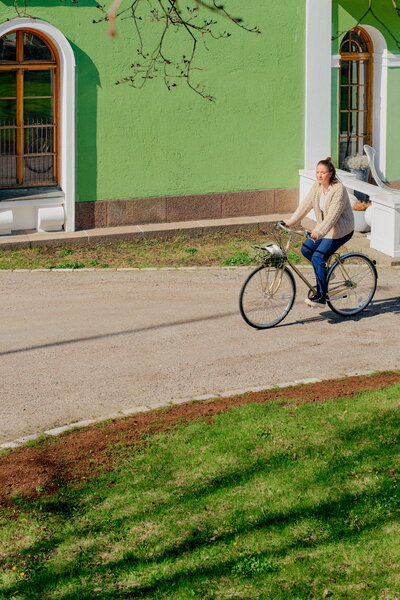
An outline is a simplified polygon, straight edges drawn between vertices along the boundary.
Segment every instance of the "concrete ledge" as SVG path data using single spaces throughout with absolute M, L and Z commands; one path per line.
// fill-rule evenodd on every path
M 393 258 L 381 252 L 370 247 L 370 243 L 369 234 L 359 232 L 355 232 L 352 238 L 344 245 L 349 252 L 361 252 L 365 254 L 371 259 L 376 261 L 377 265 L 388 266 L 396 266 L 400 265 L 400 258 Z M 303 227 L 309 230 L 312 230 L 316 222 L 309 218 L 305 218 L 302 222 Z
M 40 247 L 64 245 L 66 241 L 75 245 L 86 245 L 88 241 L 88 235 L 86 231 L 74 232 L 37 232 L 27 234 L 30 247 Z M 3 247 L 2 240 L 0 240 L 0 248 Z
M 31 247 L 31 243 L 27 234 L 15 234 L 17 235 L 4 236 L 4 237 L 0 236 L 0 248 L 4 249 L 21 248 L 27 248 Z
M 233 217 L 221 219 L 209 219 L 171 223 L 142 224 L 138 225 L 95 229 L 87 231 L 43 233 L 31 233 L 0 238 L 0 249 L 26 248 L 52 246 L 57 247 L 83 245 L 91 245 L 119 240 L 166 239 L 182 234 L 192 237 L 215 232 L 249 230 L 257 230 L 262 232 L 270 227 L 279 220 L 285 220 L 290 214 L 275 213 L 266 215 L 239 217 Z M 379 265 L 392 266 L 400 266 L 400 258 L 392 258 L 376 250 L 370 248 L 370 242 L 366 234 L 356 233 L 346 246 L 349 251 L 360 251 L 365 253 Z M 316 223 L 307 217 L 302 223 L 304 227 L 311 230 Z
M 135 225 L 136 226 L 126 226 L 107 228 L 101 228 L 90 230 L 85 232 L 87 239 L 88 244 L 93 244 L 98 243 L 103 241 L 126 240 L 142 238 L 142 233 L 139 227 Z
M 0 238 L 0 249 L 24 248 L 46 246 L 85 245 L 91 245 L 102 242 L 121 240 L 132 240 L 158 238 L 168 238 L 183 233 L 190 236 L 196 236 L 217 231 L 237 231 L 245 229 L 263 230 L 277 221 L 288 218 L 289 214 L 279 214 L 242 217 L 234 217 L 222 219 L 213 219 L 167 223 L 145 224 L 126 226 L 94 229 L 87 231 L 44 233 L 32 233 L 21 235 L 10 236 L 6 238 Z

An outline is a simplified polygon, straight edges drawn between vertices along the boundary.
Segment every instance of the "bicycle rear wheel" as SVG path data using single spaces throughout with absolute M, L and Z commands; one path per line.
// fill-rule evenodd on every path
M 295 297 L 296 290 L 295 283 L 292 273 L 286 267 L 282 268 L 278 268 L 271 266 L 261 266 L 256 269 L 248 276 L 241 289 L 239 299 L 239 305 L 241 314 L 246 323 L 254 328 L 261 329 L 271 328 L 281 322 L 286 316 L 292 307 Z
M 368 306 L 372 299 L 375 293 L 377 284 L 377 273 L 374 263 L 365 255 L 361 253 L 350 253 L 341 257 L 341 261 L 336 261 L 328 271 L 327 280 L 327 304 L 334 312 L 342 316 L 352 316 L 358 314 Z

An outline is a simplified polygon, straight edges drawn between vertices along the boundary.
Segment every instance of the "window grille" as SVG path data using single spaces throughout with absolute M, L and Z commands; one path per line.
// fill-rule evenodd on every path
M 340 62 L 339 101 L 339 167 L 344 168 L 346 158 L 358 154 L 363 154 L 363 144 L 371 145 L 372 141 L 372 57 L 373 53 L 372 42 L 369 36 L 360 26 L 349 31 L 343 38 L 340 49 L 341 58 Z
M 42 185 L 55 185 L 58 181 L 58 68 L 56 52 L 49 41 L 30 31 L 21 29 L 0 38 L 0 187 L 24 187 Z

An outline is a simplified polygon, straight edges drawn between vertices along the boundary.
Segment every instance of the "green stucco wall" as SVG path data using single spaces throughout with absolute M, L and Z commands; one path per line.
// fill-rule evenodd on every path
M 387 141 L 386 177 L 390 181 L 396 181 L 400 180 L 400 96 L 400 68 L 388 68 L 388 116 Z
M 398 157 L 400 149 L 400 68 L 388 68 L 388 91 L 386 164 L 386 177 L 389 181 L 400 180 L 400 162 Z M 374 0 L 372 6 L 374 14 L 370 13 L 362 20 L 362 24 L 373 26 L 381 32 L 386 40 L 388 51 L 396 54 L 400 54 L 400 19 L 396 14 L 390 0 Z M 368 9 L 368 0 L 333 0 L 333 35 L 334 39 L 332 43 L 332 54 L 338 54 L 340 42 L 345 32 L 354 27 Z M 332 153 L 337 157 L 338 122 L 337 115 L 338 79 L 339 69 L 333 69 Z
M 142 90 L 133 89 L 126 84 L 116 86 L 114 81 L 130 73 L 129 65 L 135 61 L 136 45 L 132 21 L 119 21 L 118 36 L 114 41 L 107 37 L 107 24 L 91 24 L 102 15 L 91 0 L 81 0 L 78 5 L 56 0 L 28 0 L 29 14 L 49 22 L 63 32 L 73 47 L 77 64 L 77 201 L 84 201 L 291 187 L 298 186 L 298 169 L 303 167 L 305 31 L 305 1 L 254 0 L 246 4 L 239 0 L 230 0 L 225 5 L 233 14 L 242 16 L 248 24 L 260 26 L 262 35 L 248 33 L 223 20 L 222 27 L 233 35 L 227 40 L 207 40 L 209 51 L 200 48 L 197 65 L 204 70 L 198 72 L 199 81 L 217 98 L 215 104 L 203 99 L 184 86 L 168 92 L 161 80 L 149 81 Z M 11 0 L 1 3 L 1 21 L 15 16 Z
M 367 25 L 370 25 L 378 29 L 384 36 L 388 45 L 388 50 L 395 53 L 400 51 L 400 19 L 394 10 L 391 0 L 373 0 L 372 6 L 373 14 L 369 12 L 361 22 Z M 337 30 L 332 32 L 334 37 L 340 32 L 345 32 L 355 26 L 359 19 L 365 14 L 368 9 L 369 4 L 368 0 L 333 0 L 334 25 L 337 25 Z M 334 53 L 338 52 L 338 44 L 336 40 L 334 43 Z

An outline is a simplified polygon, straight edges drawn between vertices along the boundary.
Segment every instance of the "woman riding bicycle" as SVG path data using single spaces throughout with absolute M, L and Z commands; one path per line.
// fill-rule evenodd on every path
M 310 238 L 306 239 L 301 248 L 301 252 L 313 265 L 316 277 L 317 291 L 316 295 L 304 301 L 310 306 L 317 306 L 326 303 L 326 263 L 330 256 L 335 252 L 352 237 L 354 230 L 354 218 L 347 190 L 337 178 L 335 168 L 330 157 L 317 163 L 316 172 L 316 182 L 290 219 L 285 222 L 286 226 L 291 227 L 305 217 L 308 212 L 313 208 L 316 219 L 316 225 L 311 233 Z

